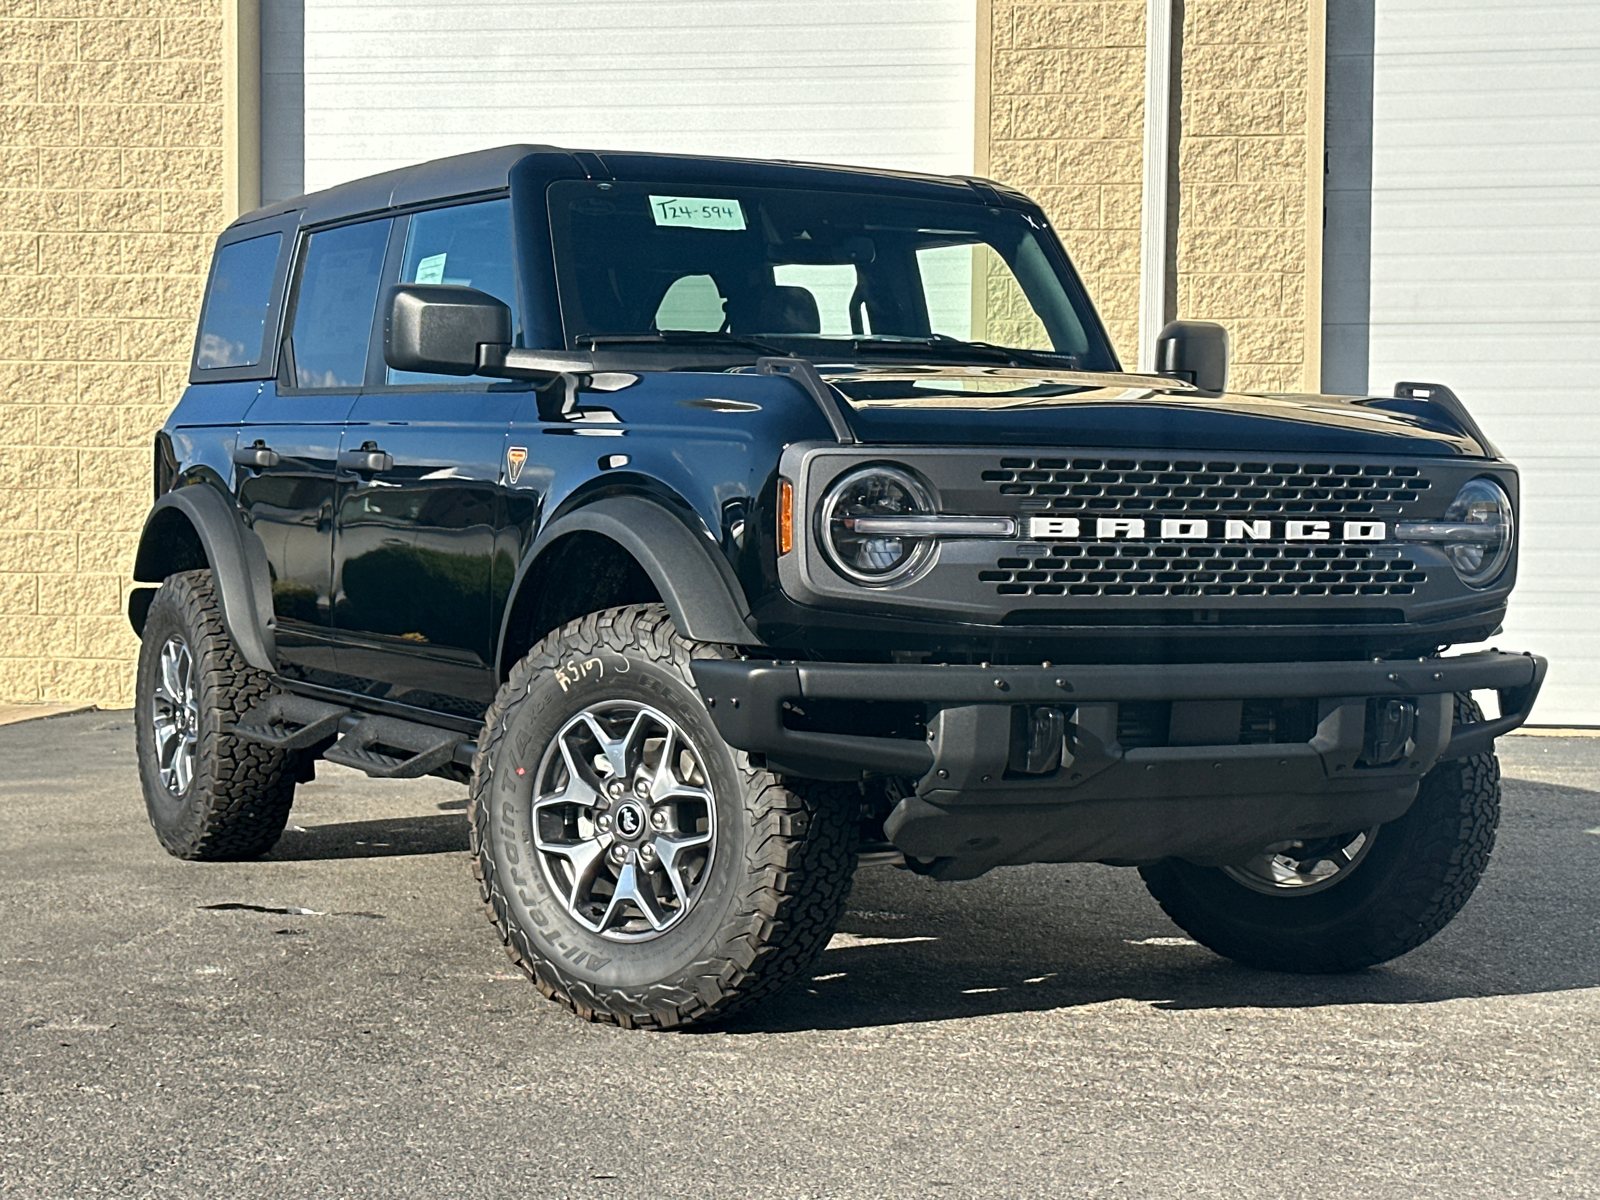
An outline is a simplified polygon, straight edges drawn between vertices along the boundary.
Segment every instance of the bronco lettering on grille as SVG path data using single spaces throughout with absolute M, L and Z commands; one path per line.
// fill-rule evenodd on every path
M 1030 540 L 1055 541 L 1089 536 L 1102 540 L 1159 538 L 1164 541 L 1203 541 L 1218 537 L 1226 541 L 1317 541 L 1380 542 L 1385 540 L 1387 529 L 1384 521 L 1354 520 L 1335 522 L 1324 520 L 1291 520 L 1285 521 L 1228 519 L 1220 521 L 1192 518 L 1164 518 L 1157 520 L 1117 517 L 1082 518 L 1032 515 L 1027 523 L 1027 535 Z

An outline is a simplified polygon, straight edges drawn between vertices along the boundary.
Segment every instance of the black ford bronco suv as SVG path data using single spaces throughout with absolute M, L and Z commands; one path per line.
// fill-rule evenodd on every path
M 937 879 L 966 879 L 1004 864 L 1083 861 L 1136 865 L 1166 913 L 1207 947 L 1251 965 L 1298 972 L 1348 971 L 1404 954 L 1444 927 L 1473 891 L 1493 843 L 1500 797 L 1493 740 L 1527 718 L 1546 666 L 1533 655 L 1442 652 L 1497 631 L 1514 581 L 1518 478 L 1446 387 L 1416 384 L 1381 398 L 1226 393 L 1227 335 L 1217 326 L 1177 321 L 1161 337 L 1159 375 L 1126 374 L 1046 217 L 1029 199 L 995 182 L 841 168 L 518 146 L 429 163 L 270 206 L 238 219 L 217 242 L 187 391 L 154 444 L 155 501 L 137 555 L 130 616 L 141 638 L 136 735 L 148 812 L 162 845 L 184 859 L 238 858 L 268 851 L 319 757 L 389 779 L 438 774 L 470 784 L 472 855 L 487 911 L 513 957 L 544 993 L 592 1019 L 668 1028 L 720 1017 L 792 980 L 827 943 L 859 862 L 893 862 Z M 1469 693 L 1496 690 L 1501 714 L 1485 718 Z

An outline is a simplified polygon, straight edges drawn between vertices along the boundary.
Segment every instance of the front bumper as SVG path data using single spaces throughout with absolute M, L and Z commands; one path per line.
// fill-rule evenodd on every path
M 1391 661 L 1173 665 L 987 666 L 696 660 L 691 669 L 722 737 L 782 773 L 840 781 L 884 774 L 917 781 L 885 823 L 890 839 L 909 856 L 949 861 L 945 874 L 966 876 L 1006 861 L 1149 861 L 1170 856 L 1225 862 L 1277 840 L 1328 836 L 1393 820 L 1408 808 L 1420 780 L 1437 762 L 1480 754 L 1527 719 L 1548 667 L 1544 658 L 1491 651 L 1453 657 Z M 795 728 L 791 713 L 820 701 L 926 706 L 926 740 Z M 1302 740 L 1248 741 L 1240 736 L 1240 713 L 1246 701 L 1298 701 L 1314 708 L 1314 732 Z M 1018 770 L 1017 736 L 1027 737 L 1040 710 L 1060 712 L 1065 744 L 1048 771 Z M 1171 704 L 1164 743 L 1125 747 L 1119 741 L 1120 706 L 1151 701 Z M 1408 700 L 1413 720 L 1397 755 L 1371 764 L 1373 703 Z M 1453 724 L 1454 693 L 1496 690 L 1502 716 L 1462 727 Z

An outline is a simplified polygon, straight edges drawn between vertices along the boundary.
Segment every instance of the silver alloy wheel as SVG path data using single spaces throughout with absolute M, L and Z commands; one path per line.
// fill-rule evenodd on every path
M 1370 850 L 1376 839 L 1378 827 L 1366 831 L 1307 842 L 1295 842 L 1273 847 L 1242 865 L 1223 867 L 1224 873 L 1242 885 L 1258 892 L 1275 895 L 1306 895 L 1327 889 L 1348 878 Z
M 176 798 L 185 795 L 193 778 L 199 722 L 198 692 L 193 656 L 187 644 L 181 637 L 173 636 L 166 641 L 160 650 L 151 704 L 157 761 L 163 786 Z
M 698 750 L 672 718 L 654 708 L 632 701 L 609 701 L 587 707 L 565 723 L 545 751 L 536 773 L 532 810 L 534 839 L 546 880 L 574 919 L 591 931 L 616 941 L 644 941 L 670 930 L 690 911 L 703 889 L 715 849 L 715 802 Z

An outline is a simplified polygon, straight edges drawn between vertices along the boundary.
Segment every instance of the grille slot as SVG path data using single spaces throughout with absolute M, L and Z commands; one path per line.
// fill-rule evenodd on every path
M 1034 558 L 1003 557 L 994 570 L 979 571 L 979 581 L 995 585 L 998 594 L 1008 596 L 1157 597 L 1312 596 L 1405 596 L 1426 581 L 1426 574 L 1410 559 L 1382 557 L 1373 547 L 1335 544 L 1310 546 L 1129 542 L 1083 542 L 1047 546 L 1048 555 Z
M 1396 518 L 1432 484 L 1413 466 L 1185 459 L 1057 458 L 1001 458 L 999 468 L 981 474 L 1022 511 L 1212 519 Z M 1332 542 L 1319 544 L 1267 544 L 1145 540 L 1104 542 L 1082 539 L 1044 545 L 1026 544 L 1027 555 L 1008 554 L 977 576 L 1002 596 L 1126 597 L 1288 597 L 1409 596 L 1427 581 L 1426 572 L 1393 548 Z
M 1430 488 L 1430 482 L 1412 466 L 1184 459 L 1048 458 L 1001 458 L 999 469 L 982 471 L 982 481 L 996 484 L 1000 495 L 1048 501 L 1022 506 L 1032 511 L 1150 513 L 1176 517 L 1225 515 L 1349 517 L 1400 515 L 1405 504 Z

